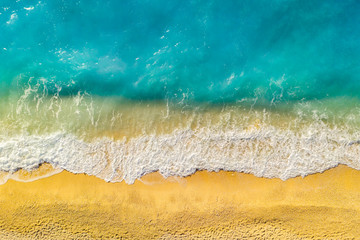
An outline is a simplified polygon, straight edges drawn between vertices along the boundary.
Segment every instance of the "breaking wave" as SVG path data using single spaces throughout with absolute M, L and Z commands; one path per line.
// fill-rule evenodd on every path
M 286 179 L 297 176 L 302 176 L 326 170 L 339 164 L 345 164 L 356 169 L 360 169 L 360 152 L 359 141 L 354 141 L 354 136 L 336 129 L 312 128 L 302 129 L 301 133 L 279 130 L 269 127 L 245 131 L 236 129 L 226 130 L 211 130 L 207 129 L 185 130 L 177 130 L 169 134 L 161 135 L 149 135 L 120 140 L 113 140 L 109 138 L 101 138 L 88 142 L 69 134 L 59 133 L 42 136 L 20 136 L 0 141 L 0 170 L 8 172 L 15 172 L 20 169 L 31 170 L 44 163 L 49 163 L 57 169 L 64 169 L 74 173 L 84 173 L 96 176 L 110 182 L 118 182 L 124 180 L 128 183 L 132 183 L 137 179 L 148 173 L 158 171 L 165 177 L 172 176 L 188 176 L 199 170 L 217 171 L 221 170 L 251 173 L 260 177 L 277 178 Z

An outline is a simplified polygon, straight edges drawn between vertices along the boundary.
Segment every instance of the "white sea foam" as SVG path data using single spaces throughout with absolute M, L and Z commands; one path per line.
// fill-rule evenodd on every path
M 143 175 L 151 172 L 158 171 L 165 177 L 174 175 L 181 176 L 191 175 L 197 170 L 217 171 L 221 169 L 231 171 L 246 172 L 262 177 L 286 179 L 297 176 L 302 176 L 326 170 L 339 164 L 345 164 L 356 169 L 360 169 L 360 148 L 355 135 L 349 135 L 346 131 L 315 126 L 305 129 L 300 133 L 268 127 L 249 131 L 233 129 L 221 130 L 212 130 L 204 128 L 196 130 L 175 130 L 171 134 L 157 135 L 150 135 L 115 141 L 108 138 L 103 138 L 87 142 L 72 135 L 61 133 L 56 133 L 44 136 L 21 136 L 4 139 L 0 139 L 0 171 L 14 172 L 20 169 L 30 170 L 46 162 L 51 164 L 57 169 L 65 169 L 74 173 L 83 173 L 94 175 L 107 181 L 116 182 L 124 180 L 128 183 L 132 183 Z
M 25 178 L 25 179 L 16 174 L 17 173 L 13 174 L 12 172 L 8 172 L 4 173 L 0 176 L 0 185 L 5 184 L 8 180 L 12 179 L 17 181 L 20 182 L 30 182 L 41 179 L 49 177 L 59 173 L 63 171 L 62 169 L 58 168 L 59 169 L 54 169 L 50 171 L 49 171 L 45 174 L 44 174 L 37 176 L 33 176 L 29 178 Z
M 9 25 L 10 25 L 14 23 L 18 18 L 18 15 L 15 13 L 13 13 L 10 17 L 10 19 L 5 23 Z

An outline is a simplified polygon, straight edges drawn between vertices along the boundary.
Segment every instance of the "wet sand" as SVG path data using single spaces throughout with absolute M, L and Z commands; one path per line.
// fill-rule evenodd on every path
M 21 182 L 10 180 L 5 184 L 0 186 L 0 239 L 22 238 L 61 239 L 70 238 L 93 239 L 107 238 L 114 239 L 204 239 L 208 238 L 227 239 L 242 238 L 257 239 L 356 239 L 360 234 L 360 172 L 344 166 L 339 166 L 326 172 L 308 176 L 304 178 L 299 177 L 287 180 L 259 178 L 249 174 L 226 172 L 211 173 L 203 171 L 186 178 L 173 177 L 165 180 L 157 172 L 145 176 L 131 185 L 124 183 L 108 183 L 95 177 L 82 174 L 74 174 L 64 171 L 53 176 L 31 182 Z

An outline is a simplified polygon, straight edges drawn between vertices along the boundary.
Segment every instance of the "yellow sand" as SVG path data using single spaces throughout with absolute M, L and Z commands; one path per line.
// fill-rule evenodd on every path
M 5 184 L 0 186 L 0 239 L 13 238 L 61 239 L 68 238 L 93 239 L 108 238 L 117 239 L 121 238 L 128 239 L 204 239 L 208 238 L 231 239 L 237 238 L 260 239 L 350 239 L 360 237 L 360 172 L 343 166 L 322 173 L 300 178 L 291 179 L 284 182 L 278 179 L 266 179 L 247 174 L 224 172 L 215 173 L 199 172 L 188 178 L 172 178 L 165 180 L 157 173 L 149 174 L 133 185 L 122 183 L 107 183 L 95 177 L 64 172 L 47 178 L 27 183 L 10 180 Z

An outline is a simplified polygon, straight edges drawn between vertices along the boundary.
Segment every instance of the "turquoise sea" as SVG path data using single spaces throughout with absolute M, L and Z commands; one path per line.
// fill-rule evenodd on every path
M 129 183 L 149 172 L 159 171 L 163 176 L 187 176 L 198 170 L 218 171 L 223 170 L 253 173 L 257 176 L 287 178 L 319 172 L 342 163 L 360 170 L 360 23 L 360 2 L 355 0 L 304 1 L 296 0 L 253 1 L 211 0 L 174 1 L 60 0 L 1 0 L 0 5 L 0 169 L 5 175 L 3 183 L 19 169 L 32 170 L 48 162 L 56 169 L 53 173 L 64 170 L 95 175 L 108 181 L 125 181 Z

